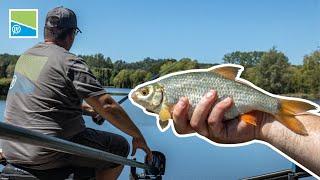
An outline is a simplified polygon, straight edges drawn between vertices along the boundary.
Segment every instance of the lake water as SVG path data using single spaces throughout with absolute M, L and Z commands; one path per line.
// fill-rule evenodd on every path
M 292 163 L 267 146 L 260 144 L 254 144 L 242 147 L 226 148 L 218 147 L 210 144 L 203 140 L 196 137 L 180 138 L 176 137 L 171 130 L 162 133 L 157 129 L 155 117 L 146 115 L 138 108 L 131 104 L 129 100 L 127 100 L 122 105 L 132 119 L 133 119 L 144 135 L 150 147 L 154 150 L 161 151 L 166 155 L 167 161 L 166 171 L 164 179 L 237 179 L 285 169 L 291 168 Z M 124 135 L 131 143 L 131 138 L 127 136 L 106 122 L 101 127 L 95 124 L 87 117 L 85 117 L 86 126 L 102 130 L 114 132 Z M 128 179 L 130 169 L 126 166 L 119 179 Z M 0 101 L 0 115 L 2 118 L 5 107 L 5 101 Z M 111 88 L 107 91 L 125 92 L 129 92 L 131 89 L 123 89 Z M 138 151 L 136 156 L 138 160 L 143 161 L 144 154 L 142 151 Z M 121 96 L 113 97 L 118 100 L 122 98 Z

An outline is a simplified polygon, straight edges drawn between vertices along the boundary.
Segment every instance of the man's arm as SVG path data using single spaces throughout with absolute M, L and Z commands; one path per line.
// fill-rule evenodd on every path
M 113 100 L 111 96 L 106 94 L 104 89 L 90 70 L 88 66 L 83 59 L 79 58 L 71 59 L 66 64 L 68 68 L 67 75 L 70 81 L 74 87 L 78 95 L 86 101 L 89 105 L 93 107 L 94 112 L 100 114 L 103 118 L 108 120 L 109 122 L 122 131 L 133 137 L 132 143 L 133 145 L 132 149 L 133 155 L 137 148 L 141 148 L 147 153 L 149 158 L 152 158 L 151 152 L 144 138 L 139 130 L 131 120 L 127 114 L 117 102 Z M 84 109 L 84 113 L 89 113 L 92 117 L 92 112 L 88 111 L 88 107 L 81 107 Z
M 107 94 L 102 94 L 104 95 L 95 96 L 87 98 L 84 100 L 91 106 L 92 106 L 95 111 L 100 114 L 103 118 L 107 120 L 113 125 L 122 131 L 129 135 L 133 137 L 133 150 L 132 154 L 134 155 L 137 148 L 141 148 L 142 149 L 147 153 L 149 158 L 151 158 L 151 152 L 149 148 L 146 143 L 144 138 L 140 131 L 127 114 L 124 110 L 111 96 Z
M 84 101 L 81 105 L 81 110 L 82 108 L 83 115 L 90 116 L 91 116 L 93 122 L 97 124 L 98 125 L 102 125 L 104 123 L 104 119 L 88 104 Z
M 212 91 L 205 95 L 195 109 L 191 118 L 192 119 L 188 119 L 188 108 L 189 104 L 187 98 L 181 98 L 180 100 L 173 110 L 173 117 L 176 131 L 181 134 L 195 131 L 200 134 L 215 142 L 222 143 L 238 143 L 245 142 L 257 139 L 267 142 L 272 145 L 316 174 L 320 175 L 320 116 L 309 114 L 296 116 L 304 125 L 308 132 L 309 136 L 303 136 L 296 134 L 274 119 L 272 115 L 258 111 L 254 113 L 258 120 L 257 126 L 251 125 L 237 119 L 226 121 L 224 121 L 224 113 L 232 106 L 232 100 L 227 98 L 223 101 L 218 103 L 211 109 L 214 104 L 218 94 L 214 91 Z
M 295 117 L 304 124 L 309 136 L 302 136 L 295 133 L 290 130 L 277 121 L 270 117 L 266 119 L 264 125 L 262 126 L 260 139 L 269 143 L 284 153 L 304 166 L 316 174 L 320 175 L 320 117 L 312 114 L 308 114 L 304 115 L 300 115 Z
M 93 107 L 96 112 L 106 119 L 113 125 L 122 131 L 129 135 L 133 137 L 138 137 L 142 136 L 140 131 L 135 125 L 120 105 L 115 101 L 113 99 L 110 95 L 106 94 L 103 94 L 103 95 L 86 98 L 85 100 L 89 105 Z

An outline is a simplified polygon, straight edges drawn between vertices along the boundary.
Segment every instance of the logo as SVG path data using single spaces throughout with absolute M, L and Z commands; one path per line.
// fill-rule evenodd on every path
M 38 38 L 38 9 L 9 9 L 9 38 Z

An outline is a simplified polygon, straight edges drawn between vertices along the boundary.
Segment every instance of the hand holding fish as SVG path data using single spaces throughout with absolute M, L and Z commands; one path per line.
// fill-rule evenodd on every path
M 177 104 L 174 108 L 172 114 L 175 126 L 176 132 L 180 134 L 186 134 L 194 132 L 194 131 L 202 135 L 215 142 L 220 143 L 239 143 L 248 141 L 260 138 L 260 131 L 262 124 L 269 120 L 272 120 L 271 117 L 266 114 L 254 112 L 257 117 L 259 117 L 259 123 L 256 127 L 242 121 L 236 119 L 232 121 L 224 121 L 224 114 L 231 108 L 233 104 L 233 100 L 231 98 L 227 98 L 220 102 L 215 105 L 218 96 L 216 91 L 211 90 L 204 96 L 196 107 L 189 121 L 188 113 L 189 103 L 186 97 L 181 98 Z

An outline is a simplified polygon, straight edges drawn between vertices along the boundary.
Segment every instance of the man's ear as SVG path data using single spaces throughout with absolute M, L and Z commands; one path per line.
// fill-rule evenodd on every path
M 67 46 L 67 50 L 70 50 L 73 44 L 75 38 L 75 34 L 73 31 L 71 34 L 70 32 L 67 36 L 65 40 L 66 42 L 65 43 Z
M 67 37 L 68 42 L 74 43 L 73 42 L 75 38 L 75 33 L 73 31 L 70 33 L 69 34 Z

